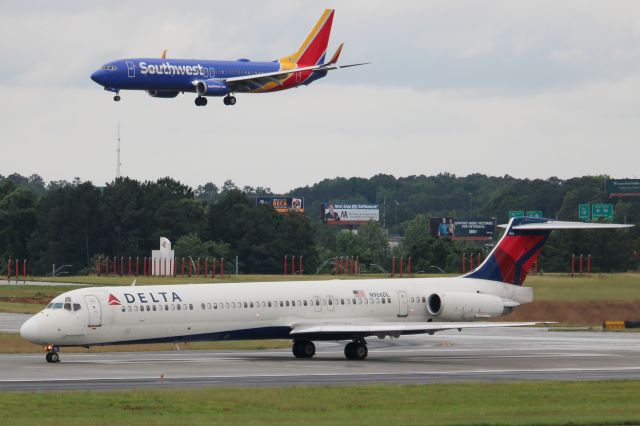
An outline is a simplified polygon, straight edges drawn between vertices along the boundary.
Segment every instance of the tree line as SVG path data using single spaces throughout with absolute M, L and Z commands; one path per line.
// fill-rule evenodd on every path
M 29 259 L 30 272 L 44 275 L 53 265 L 71 265 L 68 272 L 84 274 L 91 271 L 98 256 L 146 257 L 157 247 L 160 235 L 173 241 L 177 257 L 224 257 L 227 264 L 238 256 L 241 273 L 280 273 L 284 255 L 304 256 L 305 273 L 314 273 L 322 265 L 328 272 L 333 264 L 326 261 L 337 256 L 358 256 L 364 271 L 389 271 L 392 256 L 412 257 L 414 271 L 433 272 L 440 270 L 459 271 L 462 254 L 486 254 L 491 245 L 429 237 L 430 216 L 477 217 L 496 217 L 499 224 L 506 222 L 509 210 L 542 210 L 545 216 L 577 221 L 577 204 L 582 203 L 611 202 L 615 204 L 615 221 L 639 224 L 640 218 L 640 199 L 609 200 L 604 192 L 604 176 L 590 176 L 564 180 L 557 179 L 531 180 L 475 174 L 463 177 L 447 174 L 395 178 L 389 175 L 378 175 L 371 178 L 329 179 L 282 194 L 305 198 L 305 214 L 279 214 L 269 206 L 255 204 L 255 196 L 272 195 L 270 188 L 248 186 L 239 188 L 229 179 L 219 187 L 210 182 L 193 189 L 170 177 L 143 182 L 128 178 L 119 178 L 101 187 L 82 180 L 44 182 L 39 175 L 25 176 L 14 174 L 0 179 L 0 270 L 5 270 L 7 258 Z M 623 271 L 638 268 L 639 228 L 626 231 L 561 232 L 552 234 L 540 260 L 543 270 L 567 271 L 571 254 L 592 254 L 594 271 Z M 327 201 L 378 204 L 381 210 L 381 222 L 371 222 L 358 228 L 356 233 L 342 227 L 323 225 L 320 219 L 320 204 Z M 399 246 L 389 247 L 388 235 L 398 235 Z

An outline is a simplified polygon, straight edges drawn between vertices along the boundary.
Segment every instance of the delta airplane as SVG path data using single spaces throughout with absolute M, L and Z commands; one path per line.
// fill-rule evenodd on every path
M 119 90 L 145 90 L 150 97 L 163 98 L 174 98 L 180 93 L 188 92 L 197 94 L 195 101 L 196 106 L 203 106 L 207 104 L 207 96 L 223 97 L 224 105 L 233 105 L 237 102 L 234 93 L 259 93 L 279 91 L 309 84 L 327 75 L 328 71 L 361 65 L 365 63 L 338 66 L 337 62 L 343 46 L 341 43 L 329 62 L 325 63 L 325 57 L 334 15 L 334 9 L 327 8 L 296 52 L 271 62 L 255 62 L 244 58 L 233 61 L 180 59 L 166 60 L 166 50 L 162 53 L 161 58 L 134 58 L 117 60 L 107 63 L 91 75 L 92 80 L 103 86 L 105 90 L 115 93 L 114 100 L 120 101 Z
M 55 298 L 40 312 L 25 322 L 20 330 L 21 337 L 31 342 L 45 345 L 47 362 L 59 362 L 59 347 L 145 343 L 257 339 L 291 339 L 293 355 L 298 358 L 312 358 L 315 354 L 314 341 L 347 341 L 344 352 L 348 360 L 363 360 L 368 354 L 366 338 L 374 336 L 381 339 L 453 329 L 528 326 L 539 324 L 535 322 L 472 322 L 503 316 L 518 306 L 533 301 L 532 288 L 522 286 L 533 261 L 537 257 L 552 229 L 579 229 L 622 228 L 630 225 L 561 222 L 548 219 L 514 218 L 508 225 L 503 237 L 480 266 L 465 275 L 447 278 L 379 279 L 254 283 L 162 285 L 143 286 L 91 287 L 69 291 Z

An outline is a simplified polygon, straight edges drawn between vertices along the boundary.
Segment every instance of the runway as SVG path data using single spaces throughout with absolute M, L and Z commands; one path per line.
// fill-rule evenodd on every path
M 296 360 L 288 350 L 234 351 L 187 351 L 120 353 L 62 353 L 60 364 L 46 364 L 44 354 L 0 355 L 0 390 L 62 390 L 75 389 L 96 390 L 134 388 L 167 388 L 211 386 L 246 386 L 253 387 L 307 385 L 343 385 L 369 383 L 446 383 L 480 381 L 640 379 L 640 333 L 556 332 L 541 329 L 479 330 L 440 332 L 435 335 L 386 340 L 369 339 L 369 357 L 364 361 L 348 361 L 343 357 L 343 343 L 317 343 L 317 356 L 310 360 Z

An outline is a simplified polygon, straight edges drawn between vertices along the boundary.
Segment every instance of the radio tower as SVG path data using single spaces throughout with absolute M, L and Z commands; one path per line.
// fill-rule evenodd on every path
M 121 163 L 122 165 L 120 158 L 120 141 L 121 143 L 120 134 L 120 127 L 119 122 L 118 120 L 117 127 L 117 162 L 116 179 L 119 179 L 121 176 Z

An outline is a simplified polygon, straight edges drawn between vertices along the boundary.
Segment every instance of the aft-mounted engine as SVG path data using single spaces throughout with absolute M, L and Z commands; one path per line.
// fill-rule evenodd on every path
M 446 321 L 460 321 L 497 317 L 510 312 L 512 308 L 506 306 L 503 300 L 499 297 L 491 295 L 472 293 L 434 293 L 429 296 L 427 300 L 427 309 L 429 314 L 433 317 Z
M 203 96 L 224 96 L 229 94 L 229 89 L 224 81 L 217 79 L 209 79 L 199 81 L 195 83 L 196 91 L 198 95 Z

